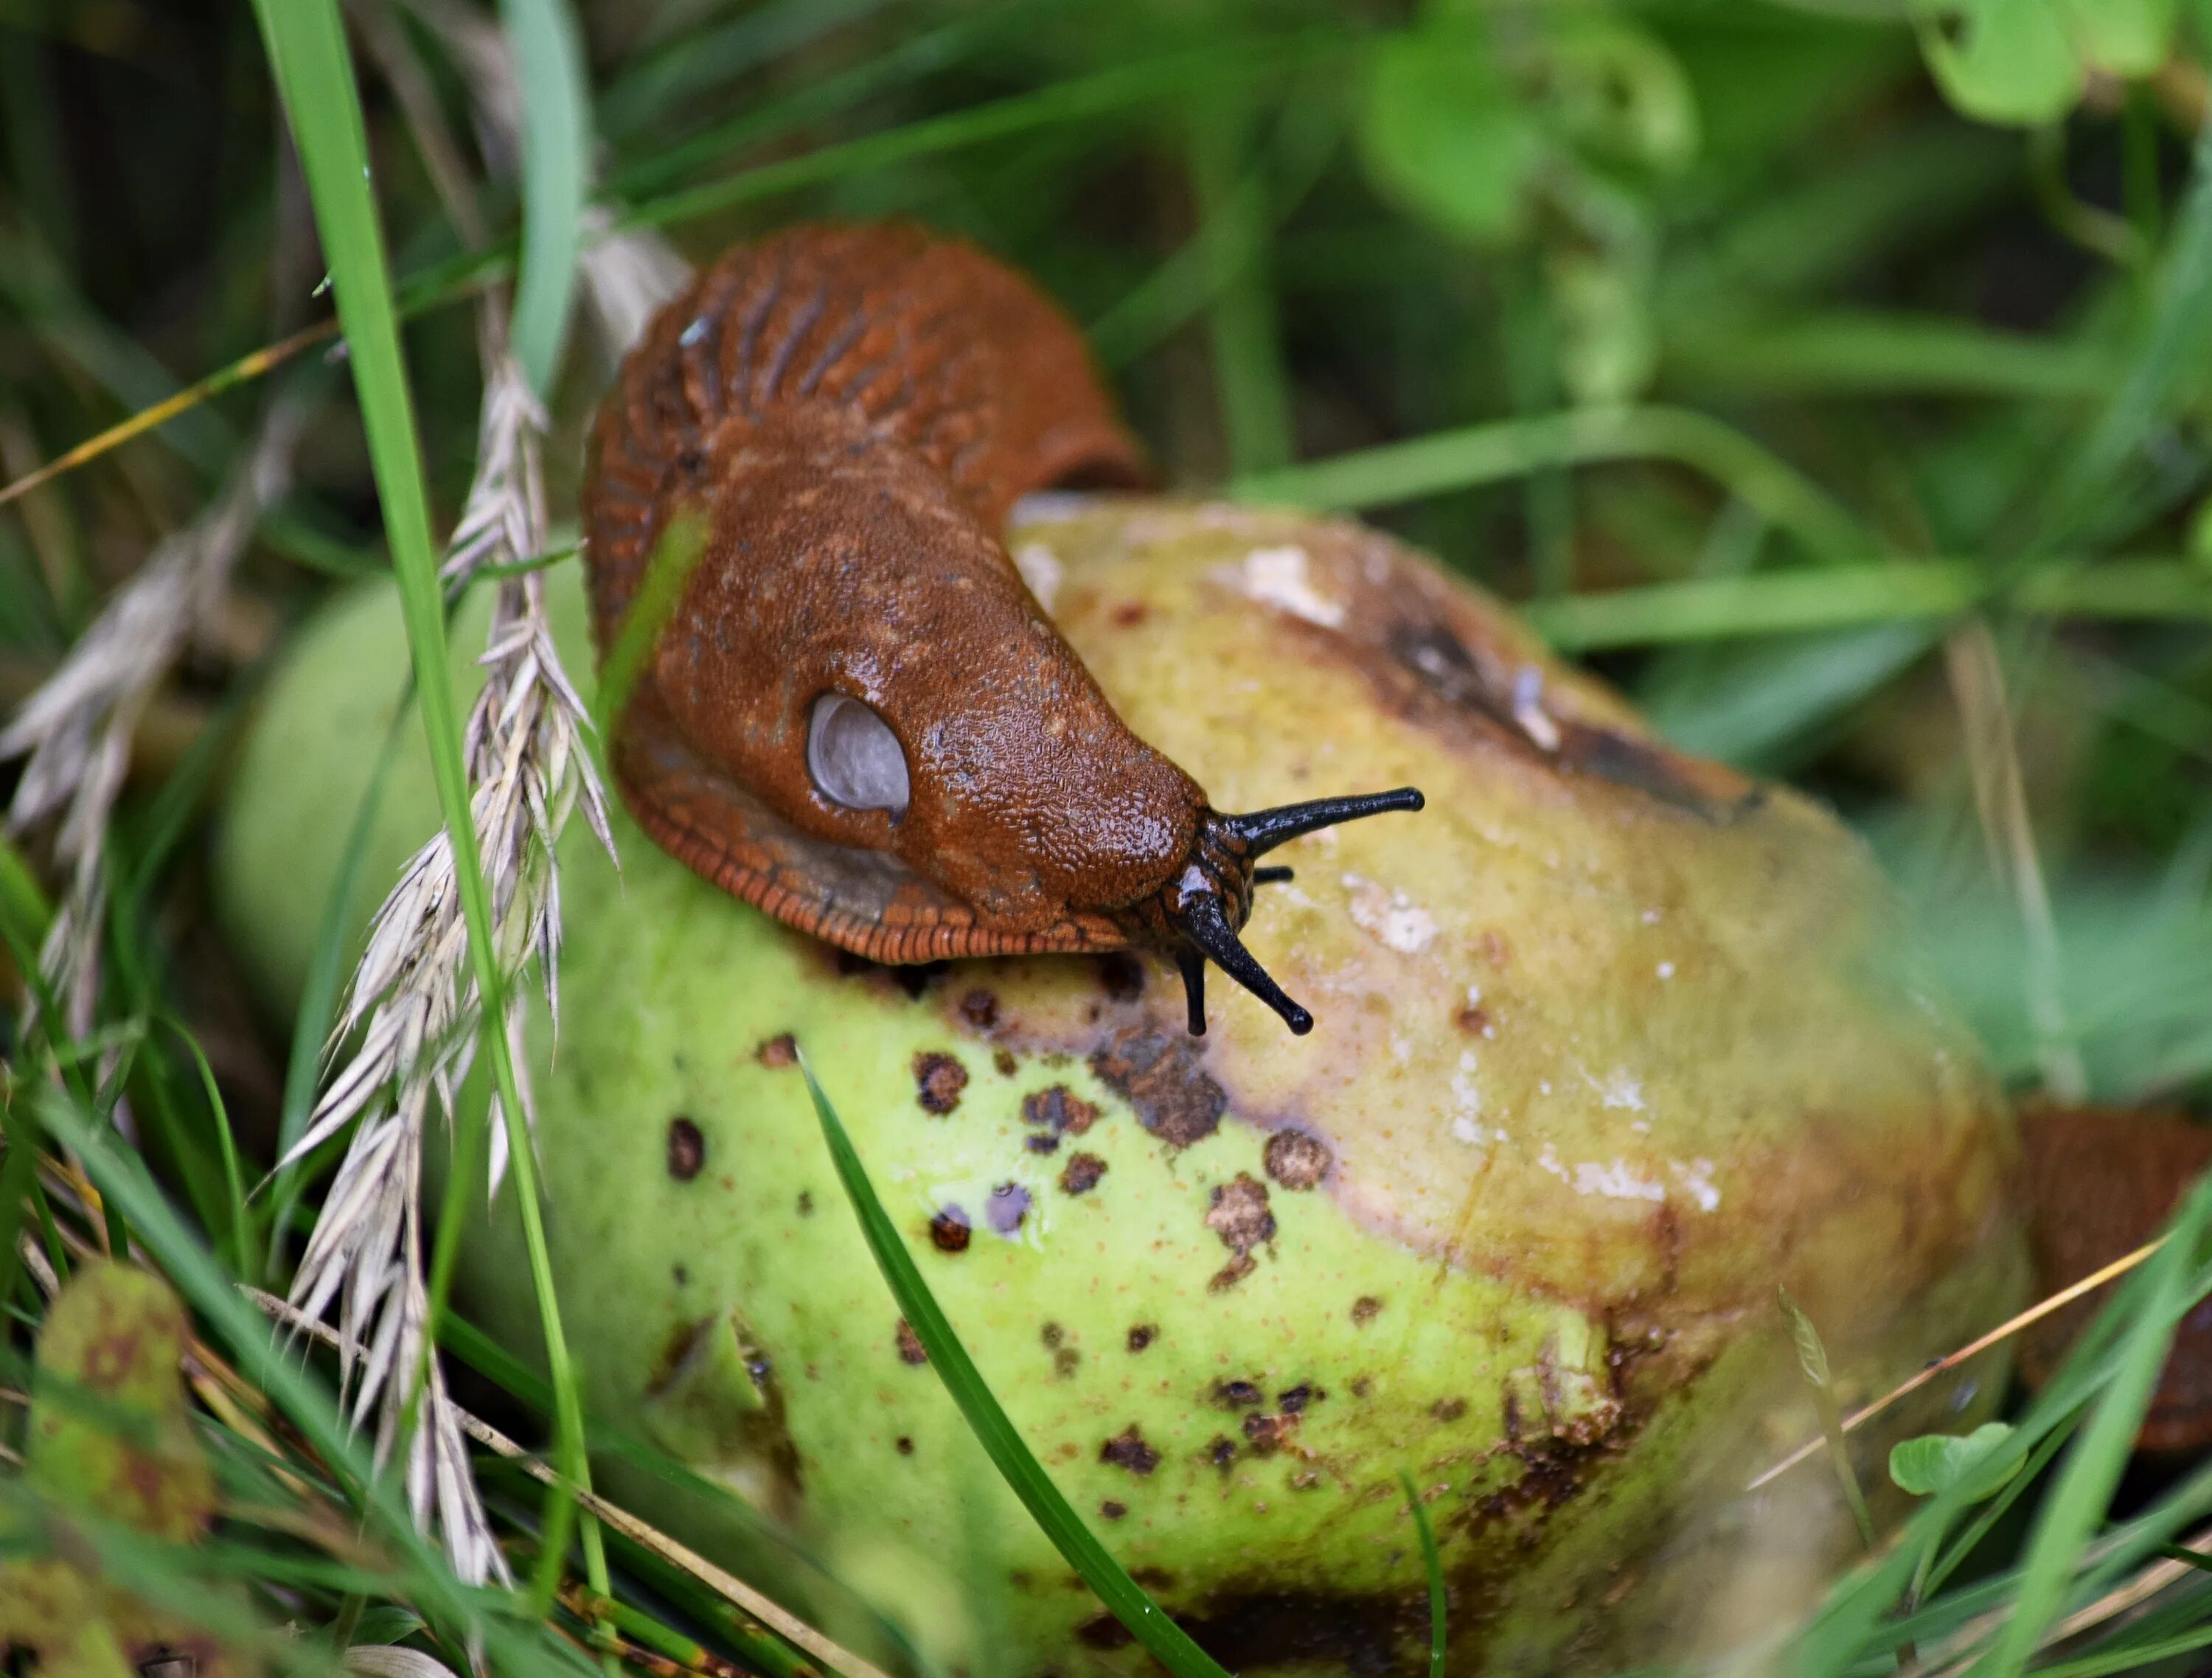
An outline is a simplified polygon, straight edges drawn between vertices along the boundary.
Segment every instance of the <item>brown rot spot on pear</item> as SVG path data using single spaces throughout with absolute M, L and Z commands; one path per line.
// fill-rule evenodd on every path
M 1355 1300 L 1350 1310 L 1351 1320 L 1357 1326 L 1364 1326 L 1374 1320 L 1382 1309 L 1382 1301 L 1375 1296 L 1366 1294 Z
M 1024 1095 L 1020 1110 L 1024 1123 L 1042 1128 L 1055 1138 L 1064 1135 L 1081 1135 L 1088 1132 L 1099 1116 L 1098 1107 L 1073 1095 L 1065 1085 L 1056 1085 Z
M 1081 1353 L 1076 1347 L 1065 1343 L 1065 1331 L 1058 1322 L 1048 1322 L 1042 1328 L 1040 1338 L 1045 1347 L 1052 1352 L 1055 1377 L 1063 1380 L 1071 1377 L 1081 1363 Z
M 1119 1002 L 1133 1000 L 1142 994 L 1146 985 L 1146 975 L 1142 962 L 1131 952 L 1120 950 L 1097 958 L 1097 970 L 1099 984 L 1109 1000 Z
M 667 1334 L 647 1371 L 645 1389 L 649 1395 L 666 1390 L 697 1347 L 703 1334 L 714 1326 L 711 1318 L 702 1321 L 688 1321 L 677 1324 Z
M 908 1322 L 902 1317 L 897 1320 L 895 1339 L 896 1348 L 901 1362 L 911 1366 L 921 1366 L 929 1362 L 927 1353 Z
M 1110 1614 L 1102 1614 L 1088 1619 L 1077 1626 L 1074 1633 L 1078 1641 L 1088 1648 L 1105 1651 L 1124 1648 L 1133 1641 L 1133 1634 Z
M 1248 1254 L 1237 1254 L 1208 1280 L 1207 1287 L 1208 1293 L 1221 1293 L 1230 1290 L 1256 1269 L 1256 1262 Z
M 1127 1350 L 1132 1353 L 1139 1353 L 1146 1350 L 1158 1336 L 1158 1330 L 1155 1325 L 1142 1324 L 1131 1327 L 1126 1336 Z
M 1048 1156 L 1057 1152 L 1060 1146 L 1060 1138 L 1049 1134 L 1032 1134 L 1024 1138 L 1024 1147 L 1027 1152 L 1042 1156 Z
M 781 1069 L 794 1066 L 797 1059 L 795 1039 L 793 1034 L 787 1032 L 772 1037 L 762 1042 L 755 1049 L 755 1058 L 762 1067 L 770 1069 Z
M 1100 1505 L 1100 1513 L 1103 1518 L 1110 1521 L 1118 1521 L 1126 1517 L 1127 1511 L 1127 1505 L 1115 1499 L 1103 1499 Z
M 1431 1407 L 1431 1414 L 1437 1421 L 1448 1423 L 1458 1420 L 1466 1414 L 1469 1407 L 1466 1398 L 1455 1396 L 1438 1400 Z M 1515 1431 L 1509 1426 L 1509 1436 Z
M 993 1189 L 985 1207 L 986 1220 L 994 1231 L 1002 1236 L 1012 1237 L 1018 1231 L 1030 1207 L 1031 1196 L 1028 1189 L 1020 1184 L 1010 1182 L 998 1185 Z
M 1237 1448 L 1234 1441 L 1224 1436 L 1218 1435 L 1207 1446 L 1206 1451 L 1206 1460 L 1214 1467 L 1225 1472 L 1234 1462 L 1237 1453 Z
M 1133 1027 L 1119 1033 L 1091 1056 L 1090 1066 L 1103 1082 L 1129 1103 L 1143 1128 L 1175 1148 L 1187 1147 L 1214 1134 L 1229 1102 L 1223 1086 L 1205 1072 L 1200 1062 L 1203 1042 L 1180 1031 L 1171 1034 L 1150 1027 Z
M 1270 1136 L 1263 1152 L 1263 1165 L 1269 1177 L 1282 1187 L 1295 1191 L 1310 1190 L 1325 1178 L 1334 1161 L 1331 1151 L 1320 1139 L 1303 1131 L 1284 1128 Z
M 1496 1037 L 1495 1028 L 1487 1010 L 1480 1005 L 1470 1005 L 1459 1008 L 1455 1016 L 1455 1023 L 1458 1030 L 1470 1036 L 1489 1039 Z
M 814 1202 L 811 1191 L 803 1190 L 797 1195 L 796 1208 L 798 1215 L 804 1217 L 811 1217 L 814 1210 Z
M 1425 616 L 1401 619 L 1385 629 L 1381 638 L 1388 664 L 1369 654 L 1369 678 L 1392 708 L 1421 722 L 1475 727 L 1490 738 L 1564 775 L 1587 775 L 1632 791 L 1705 821 L 1718 824 L 1735 819 L 1761 801 L 1759 790 L 1730 769 L 1692 760 L 1633 736 L 1555 713 L 1547 707 L 1542 673 L 1535 666 L 1486 648 L 1479 656 L 1441 619 Z
M 1160 1462 L 1160 1454 L 1144 1439 L 1138 1426 L 1133 1423 L 1121 1432 L 1105 1440 L 1100 1447 L 1099 1462 L 1124 1469 L 1139 1476 L 1149 1476 Z
M 913 1066 L 919 1104 L 931 1115 L 943 1116 L 955 1111 L 969 1080 L 968 1072 L 957 1057 L 944 1052 L 927 1051 L 915 1055 Z
M 901 1435 L 894 1441 L 895 1448 L 898 1454 L 903 1456 L 910 1456 L 914 1454 L 915 1445 L 911 1437 Z
M 1242 1430 L 1255 1454 L 1262 1456 L 1272 1456 L 1291 1441 L 1300 1420 L 1296 1414 L 1270 1414 L 1255 1413 L 1243 1417 Z
M 1278 1395 L 1278 1407 L 1286 1415 L 1302 1414 L 1310 1406 L 1328 1397 L 1326 1392 L 1310 1383 L 1303 1383 Z
M 669 1121 L 665 1146 L 666 1167 L 669 1176 L 679 1182 L 689 1182 L 696 1176 L 703 1166 L 706 1150 L 705 1140 L 698 1126 L 689 1116 L 678 1115 Z
M 895 983 L 910 999 L 919 1000 L 949 969 L 950 964 L 943 960 L 899 965 L 889 970 Z
M 1223 1379 L 1214 1383 L 1209 1395 L 1212 1403 L 1218 1407 L 1229 1410 L 1257 1409 L 1264 1401 L 1261 1389 L 1256 1383 L 1242 1379 Z
M 1212 1189 L 1205 1222 L 1238 1260 L 1248 1260 L 1253 1249 L 1273 1239 L 1277 1231 L 1266 1187 L 1249 1174 L 1241 1171 L 1229 1183 Z
M 963 997 L 959 1006 L 961 1016 L 969 1025 L 980 1031 L 987 1031 L 995 1025 L 999 1012 L 998 999 L 992 992 L 978 988 L 969 992 Z
M 1107 1162 L 1098 1156 L 1086 1152 L 1078 1152 L 1070 1158 L 1059 1178 L 1060 1188 L 1070 1196 L 1081 1196 L 1094 1189 L 1108 1170 Z
M 1002 1048 L 994 1051 L 993 1061 L 994 1068 L 1003 1077 L 1011 1078 L 1016 1074 L 1018 1064 L 1016 1057 L 1011 1050 Z
M 929 1231 L 932 1242 L 938 1250 L 949 1254 L 963 1253 L 970 1244 L 972 1227 L 968 1213 L 957 1204 L 946 1204 L 930 1219 Z

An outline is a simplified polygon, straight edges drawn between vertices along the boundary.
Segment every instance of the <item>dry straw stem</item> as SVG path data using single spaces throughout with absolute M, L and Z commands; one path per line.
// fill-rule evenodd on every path
M 2016 745 L 2016 729 L 1996 641 L 1985 623 L 1976 619 L 1957 631 L 1944 643 L 1948 678 L 1960 713 L 1975 802 L 1994 875 L 2013 892 L 2028 945 L 2024 981 L 2027 1006 L 2036 1031 L 2039 1059 L 2045 1090 L 2060 1103 L 2078 1103 L 2087 1096 L 2087 1079 L 2075 1037 L 2067 1018 L 2062 984 L 2063 968 L 2057 929 L 2031 820 Z
M 395 1444 L 425 1352 L 430 1310 L 420 1195 L 424 1131 L 433 1105 L 452 1122 L 454 1093 L 475 1055 L 483 1003 L 467 969 L 467 943 L 450 836 L 441 830 L 415 854 L 375 916 L 333 1038 L 359 1040 L 329 1083 L 284 1164 L 359 1122 L 292 1283 L 291 1298 L 315 1317 L 338 1299 L 345 1341 L 367 1348 L 358 1370 L 345 1354 L 356 1425 L 377 1405 L 380 1457 Z M 477 843 L 490 890 L 496 958 L 502 976 L 516 980 L 534 958 L 557 1026 L 560 909 L 556 845 L 569 813 L 580 799 L 594 833 L 612 854 L 604 792 L 585 740 L 586 713 L 554 647 L 540 573 L 526 572 L 500 581 L 483 664 L 487 678 L 465 724 L 463 744 Z M 547 529 L 539 459 L 545 420 L 493 325 L 476 477 L 441 574 L 456 593 L 483 567 L 526 560 L 543 549 Z M 418 1520 L 436 1517 L 459 1572 L 471 1584 L 505 1572 L 477 1494 L 441 1374 L 429 1360 L 422 1426 L 409 1444 L 408 1489 Z M 502 1018 L 529 1121 L 523 986 L 506 987 Z M 495 1092 L 489 1132 L 491 1185 L 495 1191 L 507 1162 L 504 1116 Z
M 92 1029 L 99 982 L 98 949 L 105 901 L 104 852 L 110 817 L 125 779 L 133 733 L 175 665 L 196 640 L 210 635 L 234 566 L 264 509 L 283 494 L 306 411 L 295 401 L 281 396 L 273 403 L 245 459 L 212 503 L 189 525 L 165 539 L 100 613 L 58 671 L 26 701 L 0 737 L 0 760 L 28 757 L 7 814 L 8 830 L 17 834 L 58 815 L 53 853 L 69 883 L 40 954 L 41 968 L 62 1003 L 66 1031 L 81 1037 Z

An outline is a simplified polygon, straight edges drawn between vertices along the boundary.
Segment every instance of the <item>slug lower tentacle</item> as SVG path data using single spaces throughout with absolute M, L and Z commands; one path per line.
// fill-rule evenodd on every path
M 1184 771 L 1130 732 L 1018 577 L 998 535 L 1014 502 L 1040 489 L 1135 486 L 1146 476 L 1070 323 L 1024 281 L 972 246 L 902 226 L 801 227 L 728 252 L 658 317 L 625 362 L 592 436 L 582 505 L 594 630 L 603 657 L 618 635 L 671 526 L 689 514 L 705 529 L 705 547 L 611 731 L 611 759 L 626 803 L 655 840 L 710 881 L 802 930 L 878 962 L 1152 946 L 1176 959 L 1189 989 L 1191 1030 L 1203 1031 L 1203 963 L 1210 958 L 1303 1032 L 1312 1024 L 1237 941 L 1251 910 L 1255 860 L 1276 843 L 1329 823 L 1421 805 L 1412 789 L 1224 816 Z

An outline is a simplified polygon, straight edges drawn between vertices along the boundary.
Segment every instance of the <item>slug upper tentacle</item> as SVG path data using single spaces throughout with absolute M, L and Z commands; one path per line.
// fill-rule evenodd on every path
M 1312 1024 L 1238 942 L 1266 849 L 1327 823 L 1421 806 L 1411 789 L 1226 817 L 1175 763 L 1131 733 L 1022 581 L 999 538 L 1007 511 L 1024 494 L 1058 487 L 1130 487 L 1144 481 L 1142 457 L 1117 423 L 1074 328 L 1027 283 L 974 247 L 906 227 L 799 228 L 728 252 L 658 317 L 626 362 L 592 433 L 583 503 L 594 632 L 604 655 L 619 633 L 664 534 L 682 512 L 703 520 L 707 545 L 613 727 L 611 757 L 626 803 L 656 841 L 714 883 L 804 931 L 880 962 L 1147 945 L 1174 956 L 1188 988 L 1192 1031 L 1204 1030 L 1202 965 L 1210 958 L 1303 1032 Z

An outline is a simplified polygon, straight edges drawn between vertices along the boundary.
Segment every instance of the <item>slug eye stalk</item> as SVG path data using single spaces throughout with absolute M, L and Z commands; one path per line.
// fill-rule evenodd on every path
M 1425 802 L 1418 789 L 1405 787 L 1381 793 L 1325 799 L 1242 815 L 1206 814 L 1186 869 L 1154 902 L 1185 987 L 1189 1031 L 1201 1037 L 1206 1031 L 1204 988 L 1206 964 L 1209 960 L 1277 1012 L 1295 1036 L 1310 1033 L 1315 1023 L 1311 1013 L 1287 995 L 1239 940 L 1237 929 L 1249 917 L 1253 886 L 1289 879 L 1288 867 L 1254 868 L 1254 859 L 1292 838 L 1337 823 L 1393 812 L 1419 812 Z

